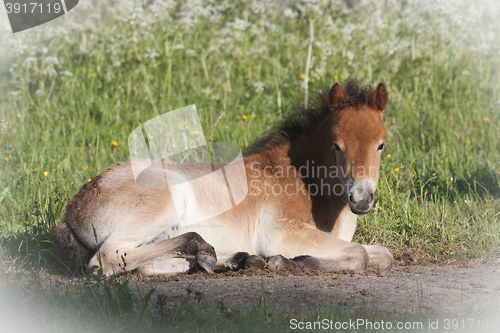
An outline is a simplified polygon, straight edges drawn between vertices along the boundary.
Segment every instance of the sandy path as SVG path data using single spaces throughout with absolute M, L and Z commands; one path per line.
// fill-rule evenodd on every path
M 270 276 L 234 276 L 203 279 L 194 279 L 180 275 L 171 281 L 162 281 L 148 282 L 147 278 L 142 282 L 131 283 L 132 289 L 135 289 L 134 284 L 143 292 L 156 288 L 156 294 L 162 293 L 173 299 L 186 295 L 188 286 L 192 295 L 196 292 L 201 293 L 201 297 L 211 305 L 222 299 L 227 307 L 245 309 L 251 308 L 258 303 L 263 291 L 268 303 L 277 308 L 291 308 L 300 310 L 316 304 L 335 305 L 363 308 L 375 305 L 379 308 L 397 312 L 422 308 L 437 309 L 456 312 L 468 307 L 478 309 L 494 306 L 500 310 L 500 265 L 467 267 L 451 266 L 424 266 L 394 267 L 392 271 L 383 275 L 372 273 L 362 275 L 340 274 L 332 274 L 305 276 L 286 276 L 280 275 Z

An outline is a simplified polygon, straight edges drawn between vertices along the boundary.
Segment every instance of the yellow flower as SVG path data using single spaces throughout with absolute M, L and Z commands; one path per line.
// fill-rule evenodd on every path
M 112 143 L 113 147 L 117 147 L 119 145 L 118 142 L 114 141 Z
M 246 120 L 247 118 L 246 114 L 245 116 L 244 114 L 242 117 L 243 120 Z
M 44 171 L 43 174 L 43 176 L 47 177 L 48 176 L 48 172 L 46 171 Z
M 229 88 L 228 87 L 227 92 L 231 93 L 233 91 L 231 90 L 233 89 Z
M 398 172 L 400 169 L 399 168 L 395 168 L 394 171 L 394 172 Z
M 5 157 L 5 162 L 9 162 L 10 159 L 7 157 Z
M 413 177 L 416 175 L 412 174 L 412 178 Z
M 135 141 L 137 139 L 137 135 L 135 132 L 132 136 Z
M 147 135 L 149 139 L 154 139 L 154 137 L 155 136 L 151 135 L 152 134 L 148 132 L 148 135 Z
M 199 131 L 195 131 L 194 133 L 197 137 L 199 135 Z
M 387 158 L 390 158 L 392 156 L 389 154 L 387 154 Z
M 487 116 L 483 118 L 483 122 L 488 123 L 490 119 L 489 118 L 488 116 Z
M 88 181 L 89 182 L 92 180 L 89 178 Z
M 300 79 L 303 80 L 305 79 L 305 74 L 303 73 L 300 74 Z
M 85 170 L 89 169 L 89 166 L 83 166 L 84 171 Z
M 95 78 L 97 75 L 97 73 L 91 73 L 90 76 L 91 78 Z
M 334 80 L 338 80 L 338 77 L 336 76 L 334 76 Z
M 404 166 L 400 167 L 403 168 L 404 168 Z

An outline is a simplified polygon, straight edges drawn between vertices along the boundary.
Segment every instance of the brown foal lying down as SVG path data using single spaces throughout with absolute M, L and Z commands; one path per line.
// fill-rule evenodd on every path
M 387 90 L 381 83 L 374 92 L 369 86 L 360 87 L 357 81 L 349 80 L 342 85 L 336 84 L 313 105 L 299 110 L 285 119 L 271 132 L 252 146 L 243 161 L 246 177 L 240 185 L 248 187 L 248 194 L 244 200 L 228 211 L 197 223 L 181 223 L 173 203 L 171 191 L 160 186 L 156 189 L 138 186 L 132 172 L 131 161 L 112 166 L 83 186 L 69 202 L 62 222 L 54 230 L 53 235 L 61 260 L 74 269 L 76 262 L 101 266 L 105 274 L 115 274 L 136 270 L 145 275 L 170 274 L 200 268 L 208 272 L 227 269 L 237 269 L 247 265 L 266 263 L 275 268 L 299 267 L 327 271 L 362 270 L 368 267 L 385 270 L 392 267 L 392 255 L 385 247 L 374 245 L 361 245 L 351 241 L 357 225 L 357 216 L 371 212 L 379 175 L 380 160 L 386 136 L 382 113 L 388 102 Z M 186 207 L 208 207 L 213 203 L 186 196 Z M 197 164 L 179 164 L 170 166 L 185 173 L 197 174 Z M 154 167 L 148 169 L 150 182 L 165 182 L 161 168 L 155 171 Z

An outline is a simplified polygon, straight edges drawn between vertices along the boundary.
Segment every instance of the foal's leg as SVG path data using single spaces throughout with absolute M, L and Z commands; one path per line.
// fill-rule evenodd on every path
M 192 258 L 172 258 L 167 260 L 157 261 L 138 266 L 135 270 L 145 276 L 162 275 L 167 275 L 179 273 L 184 273 L 196 267 L 196 261 Z
M 246 252 L 237 252 L 236 254 L 228 256 L 224 256 L 219 259 L 215 268 L 216 271 L 224 272 L 225 271 L 234 271 L 245 268 L 264 268 L 267 264 L 264 258 L 260 256 L 256 255 L 251 255 Z
M 198 234 L 194 232 L 189 232 L 173 238 L 163 240 L 142 246 L 128 249 L 123 249 L 123 243 L 118 239 L 106 241 L 98 252 L 90 262 L 90 266 L 101 264 L 105 274 L 109 275 L 131 271 L 137 268 L 147 275 L 181 272 L 198 265 L 206 271 L 212 273 L 217 260 L 214 248 L 209 244 Z
M 368 251 L 369 257 L 368 268 L 383 270 L 389 270 L 392 268 L 393 258 L 392 254 L 390 252 L 386 247 L 378 245 L 362 245 Z
M 334 272 L 348 270 L 363 270 L 367 268 L 369 261 L 369 255 L 365 247 L 357 243 L 344 241 L 336 238 L 311 226 L 294 226 L 281 223 L 275 228 L 266 228 L 268 233 L 262 237 L 258 245 L 258 250 L 259 254 L 270 258 L 269 265 L 277 269 L 290 269 L 294 264 L 302 268 Z M 286 258 L 294 258 L 291 264 L 290 261 L 282 260 Z

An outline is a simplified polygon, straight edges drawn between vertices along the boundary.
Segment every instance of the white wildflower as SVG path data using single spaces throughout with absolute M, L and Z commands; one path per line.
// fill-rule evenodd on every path
M 68 71 L 62 71 L 58 74 L 64 76 L 73 76 L 73 73 L 72 73 Z
M 291 9 L 287 7 L 285 7 L 282 11 L 282 13 L 285 17 L 290 18 L 295 18 L 299 15 L 296 12 Z
M 262 82 L 258 81 L 260 82 L 255 82 L 253 86 L 256 92 L 262 92 L 264 89 L 266 85 L 264 82 Z
M 251 35 L 255 35 L 257 36 L 263 34 L 263 32 L 261 28 L 256 24 L 252 24 L 250 29 L 250 33 Z
M 232 51 L 232 55 L 235 57 L 240 57 L 244 55 L 243 49 L 239 47 L 237 47 Z
M 195 57 L 193 56 L 197 56 L 197 54 L 195 50 L 191 49 L 187 49 L 186 52 L 187 55 Z
M 264 20 L 260 20 L 260 25 L 267 28 L 268 30 L 269 31 L 274 32 L 278 32 L 280 30 L 278 26 L 268 21 Z
M 37 62 L 38 59 L 35 57 L 29 57 L 25 59 L 22 64 L 23 67 L 29 66 L 32 62 Z
M 210 46 L 207 51 L 209 53 L 213 52 L 214 51 L 218 51 L 219 49 L 217 46 L 213 45 L 214 46 Z
M 348 58 L 350 64 L 353 60 L 355 55 L 354 54 L 354 53 L 349 50 L 346 53 L 347 58 Z
M 263 46 L 255 47 L 255 46 L 250 49 L 247 53 L 249 55 L 260 54 L 267 53 L 268 49 L 265 45 L 261 45 Z
M 319 0 L 301 0 L 296 3 L 296 7 L 300 12 L 307 13 L 308 16 L 312 17 L 316 17 L 322 15 L 324 12 L 322 8 L 321 7 L 321 1 Z
M 235 19 L 234 23 L 231 23 L 231 26 L 236 30 L 245 31 L 250 24 L 246 21 L 239 18 L 235 18 Z
M 251 11 L 257 14 L 264 13 L 268 10 L 270 9 L 270 3 L 264 0 L 253 0 L 249 7 Z
M 54 56 L 50 56 L 45 58 L 44 62 L 48 64 L 59 65 L 59 61 L 57 57 Z
M 147 58 L 154 58 L 159 56 L 159 54 L 156 50 L 155 48 L 146 48 L 147 52 L 144 56 Z
M 17 56 L 19 56 L 25 53 L 25 51 L 27 51 L 29 47 L 28 44 L 23 43 L 23 40 L 19 39 L 15 39 L 11 41 L 12 48 L 14 52 Z
M 37 89 L 39 90 L 36 90 L 35 95 L 35 97 L 39 98 L 44 95 L 44 91 L 40 90 L 42 89 Z
M 324 73 L 323 69 L 321 68 L 315 68 L 311 73 L 311 78 L 315 80 L 319 80 L 323 77 Z M 311 79 L 310 81 L 312 81 Z
M 182 49 L 184 49 L 184 45 L 182 44 L 177 44 L 173 46 L 173 50 Z
M 45 75 L 52 76 L 57 75 L 57 71 L 51 66 L 48 66 L 44 68 L 43 73 Z

